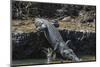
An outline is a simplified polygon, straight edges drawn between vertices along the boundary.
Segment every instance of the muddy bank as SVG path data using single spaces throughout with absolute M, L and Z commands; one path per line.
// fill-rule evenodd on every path
M 42 58 L 47 56 L 43 53 L 41 48 L 44 47 L 51 47 L 49 43 L 46 39 L 43 33 L 41 31 L 40 33 L 38 32 L 22 33 L 23 32 L 19 33 L 17 33 L 13 32 L 12 35 L 12 51 L 13 59 L 20 59 L 35 58 Z M 80 56 L 83 55 L 95 55 L 96 51 L 96 33 L 94 32 L 86 32 L 72 31 L 64 30 L 60 30 L 60 32 L 64 40 L 64 41 L 71 40 L 71 45 L 68 46 L 73 49 L 76 54 Z

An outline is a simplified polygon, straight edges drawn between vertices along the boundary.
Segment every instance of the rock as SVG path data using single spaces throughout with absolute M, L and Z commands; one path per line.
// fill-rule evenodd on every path
M 13 53 L 12 51 L 13 59 L 22 59 L 26 58 L 24 59 L 31 58 L 38 58 L 42 57 L 45 58 L 46 56 L 45 54 L 41 52 L 41 48 L 44 47 L 46 48 L 51 47 L 49 43 L 46 39 L 43 33 L 42 32 L 38 33 L 38 32 L 19 33 L 13 32 L 12 35 L 12 47 Z M 71 40 L 71 45 L 68 46 L 73 49 L 76 54 L 81 55 L 95 55 L 96 51 L 96 33 L 94 32 L 76 31 L 62 30 L 60 30 L 60 32 L 64 40 L 64 41 Z
M 68 17 L 65 17 L 60 21 L 69 22 L 71 21 L 71 17 L 69 15 Z

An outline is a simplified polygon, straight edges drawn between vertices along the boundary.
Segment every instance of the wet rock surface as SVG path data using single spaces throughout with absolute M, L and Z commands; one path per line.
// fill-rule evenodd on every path
M 29 33 L 22 32 L 20 33 L 16 32 L 12 32 L 12 50 L 13 60 L 19 59 L 23 59 L 36 58 L 42 58 L 40 57 L 44 58 L 45 56 L 45 55 L 42 51 L 42 47 L 47 47 L 45 48 L 50 47 L 51 47 L 49 43 L 46 39 L 43 33 L 44 32 L 27 32 Z M 96 33 L 94 32 L 75 31 L 63 30 L 59 30 L 64 40 L 64 41 L 71 40 L 71 45 L 68 46 L 73 49 L 76 54 L 80 56 L 83 55 L 95 55 L 96 51 Z

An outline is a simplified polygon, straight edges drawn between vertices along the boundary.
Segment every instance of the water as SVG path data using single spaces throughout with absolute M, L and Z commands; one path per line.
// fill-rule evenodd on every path
M 46 64 L 47 60 L 46 62 L 46 59 L 30 59 L 26 60 L 16 60 L 12 62 L 12 65 L 29 65 L 34 64 L 32 65 L 42 64 Z
M 48 64 L 47 61 L 47 59 L 28 59 L 26 60 L 18 60 L 12 61 L 12 65 L 16 66 L 19 65 L 33 65 L 44 64 Z M 79 58 L 83 60 L 81 61 L 95 61 L 96 59 L 96 57 L 94 56 L 83 56 Z M 61 63 L 61 61 L 58 60 L 50 62 L 50 64 L 59 63 Z M 68 63 L 72 61 L 67 60 L 65 61 L 64 62 L 64 63 Z

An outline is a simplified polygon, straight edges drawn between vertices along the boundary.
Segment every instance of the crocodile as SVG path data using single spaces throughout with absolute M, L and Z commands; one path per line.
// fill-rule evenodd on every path
M 65 42 L 60 34 L 58 30 L 54 25 L 54 24 L 51 23 L 53 22 L 45 18 L 35 18 L 35 24 L 38 31 L 40 31 L 44 32 L 44 34 L 46 38 L 51 45 L 52 46 L 52 50 L 51 54 L 50 53 L 48 57 L 47 56 L 48 62 L 52 61 L 52 58 L 54 58 L 50 56 L 54 56 L 52 54 L 57 53 L 59 53 L 63 58 L 72 60 L 72 62 L 78 62 L 82 60 L 80 59 L 79 58 L 74 52 L 71 48 L 70 49 L 68 45 L 70 44 L 71 40 L 68 40 Z

